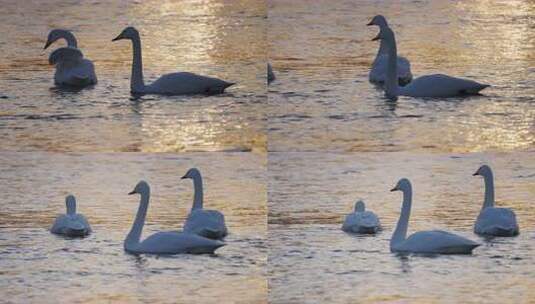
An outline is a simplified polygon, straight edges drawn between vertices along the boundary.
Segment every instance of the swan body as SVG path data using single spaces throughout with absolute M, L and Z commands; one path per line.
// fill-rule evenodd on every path
M 185 179 L 189 178 L 193 180 L 194 188 L 194 201 L 189 215 L 188 216 L 184 225 L 184 231 L 196 234 L 211 239 L 223 239 L 228 233 L 223 214 L 216 210 L 209 210 L 203 209 L 203 191 L 202 178 L 199 170 L 195 168 L 191 168 L 181 179 Z
M 474 225 L 474 232 L 479 235 L 496 236 L 515 236 L 519 234 L 519 227 L 517 222 L 515 213 L 510 208 L 504 208 L 494 207 L 494 193 L 493 174 L 491 169 L 488 165 L 483 165 L 473 174 L 483 176 L 485 184 L 485 197 L 483 205 Z
M 267 67 L 267 78 L 268 84 L 275 80 L 276 78 L 273 72 L 272 67 L 268 62 Z
M 138 254 L 142 253 L 155 254 L 168 254 L 191 253 L 195 254 L 214 253 L 216 249 L 225 245 L 225 243 L 215 240 L 208 239 L 191 233 L 171 231 L 155 233 L 141 242 L 140 239 L 148 208 L 150 193 L 150 187 L 146 182 L 142 181 L 136 185 L 134 190 L 128 194 L 133 194 L 137 193 L 141 195 L 140 205 L 133 225 L 131 230 L 124 241 L 124 249 L 128 252 Z
M 50 32 L 44 48 L 48 48 L 55 41 L 62 38 L 66 40 L 68 46 L 60 48 L 51 53 L 49 57 L 49 62 L 51 65 L 55 65 L 56 69 L 54 77 L 55 84 L 61 86 L 69 86 L 82 87 L 95 84 L 97 83 L 97 79 L 92 61 L 85 59 L 82 53 L 77 47 L 77 43 L 76 39 L 72 33 L 68 31 L 59 29 L 55 29 Z
M 380 40 L 386 43 L 388 59 L 387 66 L 387 76 L 385 82 L 385 91 L 388 98 L 396 99 L 399 95 L 415 97 L 453 97 L 458 96 L 479 94 L 480 91 L 490 86 L 470 80 L 448 76 L 441 74 L 426 75 L 415 79 L 410 83 L 403 87 L 398 87 L 397 76 L 397 53 L 395 36 L 392 30 L 388 27 L 383 27 L 379 34 L 374 40 Z
M 385 42 L 381 40 L 380 46 L 375 59 L 372 65 L 369 75 L 369 80 L 370 82 L 383 84 L 386 79 L 388 62 L 387 47 Z M 411 69 L 409 60 L 401 56 L 397 56 L 396 64 L 397 68 L 398 81 L 400 85 L 405 85 L 412 81 L 413 76 L 411 72 Z M 369 26 L 374 25 L 379 26 L 380 30 L 384 27 L 389 27 L 385 17 L 381 15 L 378 15 L 373 18 L 371 22 L 367 24 Z
M 81 214 L 76 214 L 76 202 L 74 196 L 70 195 L 66 197 L 67 213 L 57 217 L 53 225 L 50 230 L 52 233 L 57 234 L 63 235 L 71 237 L 80 237 L 85 236 L 90 234 L 92 230 L 86 218 Z
M 174 95 L 201 94 L 205 94 L 209 95 L 223 93 L 225 89 L 234 84 L 220 79 L 198 75 L 193 73 L 184 72 L 165 74 L 148 86 L 144 84 L 143 74 L 141 48 L 141 42 L 139 33 L 134 27 L 127 27 L 115 38 L 112 41 L 127 39 L 131 40 L 133 45 L 133 59 L 131 81 L 131 93 L 136 94 L 151 94 Z
M 380 230 L 380 223 L 379 219 L 376 214 L 370 211 L 365 211 L 365 205 L 363 201 L 359 200 L 355 205 L 355 210 L 351 213 L 346 216 L 344 222 L 342 226 L 342 230 L 346 232 L 352 233 L 367 234 L 374 234 Z
M 401 214 L 395 230 L 391 239 L 390 244 L 391 252 L 431 254 L 471 254 L 473 249 L 479 246 L 480 244 L 458 235 L 449 232 L 437 230 L 416 232 L 408 237 L 406 237 L 412 201 L 412 186 L 408 179 L 402 178 L 391 191 L 403 191 L 403 200 Z

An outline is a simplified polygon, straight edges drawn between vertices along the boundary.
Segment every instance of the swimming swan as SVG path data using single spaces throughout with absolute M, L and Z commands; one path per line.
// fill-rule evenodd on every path
M 412 189 L 410 181 L 403 177 L 391 191 L 403 191 L 403 200 L 401 212 L 397 225 L 390 242 L 390 246 L 391 252 L 412 253 L 437 254 L 471 254 L 472 250 L 481 245 L 466 238 L 444 231 L 437 230 L 429 231 L 421 231 L 413 234 L 406 238 L 412 201 Z
M 50 230 L 52 233 L 57 234 L 63 235 L 71 237 L 78 237 L 85 236 L 91 233 L 91 228 L 88 222 L 85 217 L 81 214 L 76 214 L 76 201 L 74 195 L 68 195 L 66 198 L 66 203 L 67 213 L 61 215 L 57 217 L 53 225 Z
M 184 225 L 184 231 L 197 234 L 212 239 L 222 239 L 228 234 L 225 222 L 224 215 L 220 212 L 216 210 L 209 210 L 203 209 L 203 189 L 202 178 L 199 170 L 195 168 L 191 168 L 181 179 L 185 179 L 189 178 L 193 180 L 194 188 L 194 198 L 191 210 Z
M 388 57 L 387 70 L 387 76 L 385 82 L 385 90 L 387 98 L 395 99 L 400 95 L 404 96 L 421 97 L 450 97 L 474 94 L 477 94 L 489 85 L 465 79 L 457 78 L 441 74 L 437 74 L 422 76 L 415 79 L 404 87 L 399 87 L 397 81 L 397 66 L 396 62 L 397 54 L 395 36 L 392 30 L 388 27 L 383 27 L 377 37 L 371 40 L 380 40 L 386 44 Z
M 378 217 L 373 212 L 365 210 L 365 206 L 364 201 L 360 200 L 355 203 L 354 212 L 348 214 L 345 218 L 345 220 L 342 226 L 342 230 L 346 232 L 352 233 L 369 234 L 375 234 L 380 228 L 380 222 Z
M 369 74 L 369 82 L 379 83 L 383 84 L 386 78 L 388 57 L 387 52 L 387 47 L 385 42 L 381 40 L 379 49 L 376 56 Z M 411 72 L 410 63 L 406 58 L 401 56 L 397 56 L 397 69 L 398 81 L 400 85 L 405 85 L 412 81 L 413 76 Z M 381 29 L 389 26 L 384 16 L 380 15 L 376 15 L 367 25 L 368 26 L 376 25 Z
M 143 78 L 142 58 L 141 49 L 141 41 L 138 31 L 133 27 L 126 27 L 113 41 L 124 39 L 131 39 L 133 46 L 133 59 L 131 81 L 131 93 L 136 94 L 156 94 L 173 95 L 196 94 L 214 94 L 223 93 L 226 88 L 234 84 L 215 78 L 203 76 L 187 72 L 182 72 L 167 74 L 162 76 L 149 85 L 145 85 Z
M 493 174 L 491 169 L 488 165 L 483 165 L 472 175 L 476 176 L 478 175 L 483 176 L 485 185 L 485 196 L 482 208 L 477 218 L 474 228 L 474 232 L 481 235 L 500 236 L 514 236 L 519 234 L 519 227 L 517 223 L 515 214 L 511 209 L 494 207 L 494 193 Z
M 213 253 L 216 249 L 225 245 L 225 243 L 218 241 L 209 239 L 190 233 L 172 231 L 160 232 L 151 235 L 141 242 L 140 239 L 146 216 L 149 203 L 150 193 L 150 187 L 146 182 L 140 181 L 129 195 L 136 194 L 140 194 L 141 198 L 139 208 L 133 225 L 124 242 L 124 248 L 127 252 L 139 254 L 139 253 L 160 254 L 195 253 L 197 254 L 206 253 Z
M 60 48 L 51 53 L 49 59 L 49 63 L 56 66 L 54 81 L 56 85 L 64 86 L 72 86 L 81 87 L 96 84 L 97 80 L 93 63 L 89 60 L 83 58 L 83 54 L 77 47 L 77 42 L 75 37 L 70 31 L 59 29 L 54 29 L 49 33 L 47 41 L 44 47 L 45 50 L 53 43 L 59 39 L 65 39 L 68 46 Z M 75 54 L 74 50 L 79 51 Z

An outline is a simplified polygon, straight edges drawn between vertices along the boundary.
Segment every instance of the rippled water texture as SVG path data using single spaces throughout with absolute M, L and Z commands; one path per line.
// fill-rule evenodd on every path
M 0 191 L 2 195 L 2 209 L 0 213 L 0 287 L 2 299 L 21 303 L 247 303 L 265 303 L 267 295 L 266 264 L 266 216 L 265 159 L 251 153 L 212 153 L 171 155 L 167 154 L 94 154 L 10 153 L 0 153 Z M 131 226 L 138 207 L 139 197 L 126 195 L 141 178 L 147 180 L 151 186 L 152 198 L 143 235 L 163 230 L 176 230 L 181 228 L 192 201 L 192 182 L 180 178 L 192 165 L 200 168 L 203 174 L 205 189 L 205 207 L 223 211 L 230 233 L 226 240 L 227 245 L 217 251 L 215 255 L 135 256 L 123 252 L 123 241 Z M 77 197 L 79 211 L 87 216 L 95 232 L 85 239 L 67 239 L 50 234 L 48 230 L 57 214 L 65 212 L 64 197 L 71 192 Z
M 262 1 L 217 1 L 44 1 L 3 1 L 0 25 L 3 33 L 0 37 L 0 97 L 0 138 L 3 150 L 92 151 L 142 151 L 146 152 L 209 151 L 265 151 L 265 108 L 266 97 L 265 77 L 265 40 L 266 4 Z M 228 94 L 209 97 L 172 97 L 148 96 L 132 101 L 129 89 L 132 55 L 131 43 L 126 41 L 110 42 L 126 25 L 134 25 L 141 33 L 145 79 L 148 83 L 166 72 L 187 71 L 221 78 L 238 84 L 228 89 Z M 99 82 L 94 88 L 76 92 L 66 92 L 53 89 L 53 67 L 48 65 L 48 54 L 63 44 L 59 41 L 46 50 L 42 50 L 49 31 L 54 28 L 72 29 L 85 56 L 94 61 Z
M 268 6 L 268 26 L 269 56 L 278 79 L 269 86 L 269 151 L 423 151 L 456 152 L 534 150 L 535 145 L 535 33 L 534 29 L 535 3 L 527 0 L 497 1 L 472 0 L 468 1 L 338 1 L 272 0 Z M 398 52 L 410 59 L 414 76 L 439 73 L 468 78 L 493 85 L 479 97 L 428 100 L 402 97 L 396 102 L 386 101 L 381 90 L 368 83 L 368 72 L 378 48 L 378 43 L 370 41 L 378 33 L 378 28 L 365 26 L 376 13 L 385 15 L 397 36 Z
M 319 153 L 272 153 L 269 158 L 268 192 L 270 253 L 268 259 L 270 295 L 271 303 L 375 303 L 379 302 L 422 303 L 527 303 L 535 297 L 535 257 L 535 212 L 533 208 L 535 193 L 535 157 L 532 153 L 435 155 L 412 153 L 323 154 Z M 436 228 L 453 231 L 482 243 L 471 256 L 398 256 L 389 252 L 389 241 L 400 212 L 402 198 L 399 192 L 389 192 L 400 177 L 409 177 L 413 184 L 413 204 L 408 233 Z M 475 236 L 472 232 L 474 221 L 483 202 L 483 179 L 471 176 L 483 162 L 494 167 L 497 205 L 511 207 L 516 212 L 521 230 L 519 237 L 487 240 Z M 344 215 L 352 211 L 355 201 L 360 198 L 380 217 L 384 230 L 376 236 L 352 236 L 340 230 Z

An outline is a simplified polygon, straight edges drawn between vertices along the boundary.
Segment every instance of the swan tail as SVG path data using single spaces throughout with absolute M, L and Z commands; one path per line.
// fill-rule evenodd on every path
M 214 254 L 217 249 L 226 245 L 226 243 L 216 241 L 216 243 L 211 245 L 205 246 L 201 246 L 188 250 L 188 253 L 193 254 Z
M 216 240 L 224 238 L 227 234 L 226 231 L 217 230 L 215 229 L 205 228 L 201 230 L 199 234 L 200 235 L 207 238 Z
M 91 78 L 87 75 L 72 75 L 71 80 L 70 78 L 69 84 L 75 86 L 84 86 L 92 83 L 92 82 Z
M 518 229 L 512 227 L 508 228 L 502 227 L 495 227 L 491 233 L 492 235 L 496 236 L 500 236 L 504 237 L 509 236 L 515 236 L 519 234 Z
M 486 84 L 477 84 L 472 87 L 468 88 L 467 88 L 461 91 L 462 94 L 469 95 L 475 95 L 479 94 L 482 90 L 488 87 L 490 87 L 490 85 Z

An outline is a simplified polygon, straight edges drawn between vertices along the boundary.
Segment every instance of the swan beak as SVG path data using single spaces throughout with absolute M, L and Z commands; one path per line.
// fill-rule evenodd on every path
M 187 179 L 188 178 L 185 174 L 182 178 L 181 176 L 181 179 Z
M 51 44 L 51 42 L 49 41 L 47 41 L 43 49 L 47 49 Z
M 380 35 L 377 35 L 376 37 L 371 40 L 371 41 L 375 41 L 380 40 Z
M 376 25 L 372 22 L 374 21 L 371 21 L 367 24 L 365 25 L 369 26 Z
M 398 189 L 399 188 L 395 187 L 391 189 L 390 192 L 398 191 Z
M 123 39 L 122 34 L 123 33 L 120 34 L 116 37 L 113 39 L 112 38 L 112 42 Z
M 474 172 L 476 173 L 472 174 L 472 176 L 476 176 L 480 174 L 478 172 Z
M 127 194 L 130 195 L 136 194 L 136 191 L 134 190 L 130 192 Z

